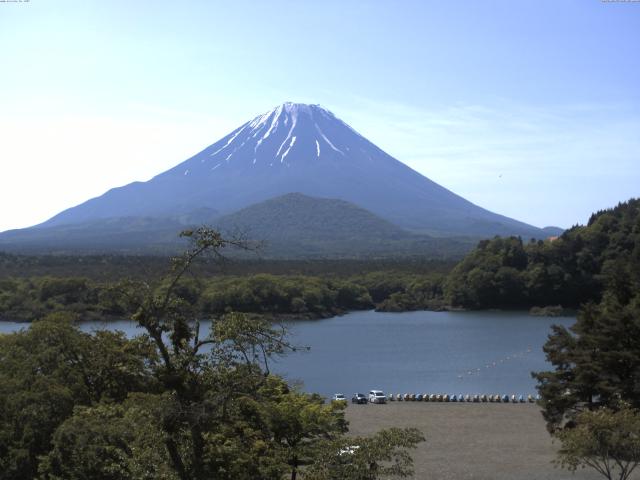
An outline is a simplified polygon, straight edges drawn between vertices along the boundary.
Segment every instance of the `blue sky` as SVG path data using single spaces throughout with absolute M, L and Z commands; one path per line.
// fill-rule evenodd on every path
M 286 100 L 322 104 L 389 153 L 435 181 L 485 208 L 540 226 L 584 223 L 591 212 L 640 194 L 640 3 L 591 0 L 481 1 L 233 1 L 35 1 L 0 4 L 0 154 L 2 161 L 0 230 L 31 225 L 115 186 L 147 179 L 187 158 L 240 124 Z

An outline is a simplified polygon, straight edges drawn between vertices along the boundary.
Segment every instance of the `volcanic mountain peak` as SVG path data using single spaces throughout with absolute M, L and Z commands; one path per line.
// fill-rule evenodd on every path
M 318 105 L 286 102 L 244 124 L 200 154 L 200 162 L 209 166 L 210 171 L 214 171 L 229 163 L 275 167 L 290 167 L 295 160 L 329 159 L 348 158 L 350 149 L 349 144 L 354 140 L 346 137 L 354 135 L 358 137 L 358 141 L 369 143 L 359 134 L 328 110 Z M 191 167 L 183 169 L 183 175 L 191 175 L 195 172 Z M 204 173 L 201 168 L 197 168 L 200 174 Z
M 296 119 L 300 114 L 312 117 L 314 112 L 321 114 L 329 115 L 333 116 L 333 114 L 318 104 L 309 104 L 289 102 L 285 102 L 262 114 L 257 116 L 247 124 L 254 128 L 258 127 L 262 125 L 270 124 L 275 121 L 279 121 L 288 122 L 288 119 Z
M 302 126 L 310 126 L 313 128 L 318 128 L 317 120 L 322 116 L 331 119 L 337 119 L 333 113 L 317 104 L 305 104 L 301 103 L 285 102 L 248 122 L 239 129 L 240 131 L 245 127 L 249 127 L 256 133 L 264 133 L 262 139 L 267 138 L 271 133 L 275 129 L 280 125 L 287 127 L 293 132 L 298 124 L 299 119 Z M 308 122 L 312 122 L 306 125 L 304 125 Z
M 115 189 L 59 214 L 42 225 L 49 226 L 81 223 L 110 218 L 183 216 L 202 208 L 214 209 L 223 215 L 260 202 L 292 192 L 299 192 L 314 197 L 338 199 L 353 203 L 398 226 L 420 232 L 444 236 L 454 235 L 485 236 L 512 234 L 542 238 L 548 236 L 542 230 L 482 209 L 427 178 L 383 151 L 321 106 L 296 103 L 284 103 L 254 118 L 187 160 L 145 182 L 137 182 Z

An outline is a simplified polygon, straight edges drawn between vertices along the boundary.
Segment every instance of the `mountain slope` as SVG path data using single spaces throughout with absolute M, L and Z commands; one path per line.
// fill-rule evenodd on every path
M 249 205 L 291 192 L 300 192 L 307 195 L 347 200 L 401 227 L 443 236 L 448 235 L 488 236 L 510 234 L 543 238 L 545 233 L 540 229 L 488 211 L 471 203 L 428 179 L 387 154 L 328 111 L 316 105 L 286 103 L 253 119 L 186 161 L 146 182 L 137 182 L 111 190 L 103 195 L 60 213 L 40 226 L 55 226 L 115 217 L 161 217 L 179 214 L 203 207 L 212 208 L 224 213 L 230 213 Z
M 471 243 L 467 241 L 443 240 L 410 233 L 353 204 L 342 200 L 313 198 L 299 193 L 292 193 L 253 205 L 219 219 L 215 224 L 220 230 L 230 232 L 241 232 L 249 238 L 263 240 L 265 244 L 261 253 L 266 256 L 311 257 L 399 256 L 411 255 L 458 256 L 471 249 Z
M 547 235 L 547 238 L 553 236 L 560 236 L 565 230 L 565 229 L 555 226 L 547 226 L 542 228 L 543 232 Z
M 195 211 L 172 217 L 123 217 L 89 220 L 85 222 L 56 225 L 7 231 L 0 234 L 0 250 L 27 253 L 51 253 L 62 254 L 111 252 L 144 254 L 153 253 L 165 254 L 176 250 L 181 245 L 186 245 L 178 237 L 179 232 L 194 225 L 212 224 L 220 215 L 212 209 L 200 209 Z
M 284 239 L 310 237 L 318 241 L 347 240 L 369 235 L 381 240 L 402 238 L 409 236 L 407 232 L 363 209 L 343 200 L 314 198 L 298 193 L 290 193 L 245 208 L 219 219 L 216 223 L 223 229 L 236 228 L 247 229 L 258 234 L 253 237 L 263 238 L 267 235 L 272 238 L 276 237 Z

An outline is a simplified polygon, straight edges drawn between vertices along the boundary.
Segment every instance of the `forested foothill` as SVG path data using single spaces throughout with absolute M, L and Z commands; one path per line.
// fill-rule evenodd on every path
M 526 242 L 519 238 L 497 238 L 480 242 L 477 248 L 460 262 L 447 277 L 444 287 L 446 303 L 473 309 L 496 308 L 524 308 L 562 305 L 569 308 L 576 308 L 586 302 L 600 302 L 605 291 L 613 291 L 627 302 L 632 295 L 640 274 L 640 200 L 630 200 L 612 209 L 600 211 L 592 215 L 586 226 L 575 226 L 556 238 Z

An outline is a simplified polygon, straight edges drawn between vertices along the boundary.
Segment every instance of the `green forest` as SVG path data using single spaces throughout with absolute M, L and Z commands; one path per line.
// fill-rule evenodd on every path
M 444 273 L 414 274 L 390 271 L 376 272 L 345 278 L 329 276 L 254 274 L 241 276 L 233 275 L 202 277 L 190 277 L 184 280 L 175 294 L 192 303 L 200 316 L 216 316 L 232 311 L 262 315 L 273 319 L 296 318 L 325 318 L 353 310 L 377 309 L 396 311 L 440 306 L 442 299 L 442 285 Z M 7 278 L 0 280 L 0 318 L 15 321 L 29 321 L 56 312 L 70 312 L 76 314 L 83 320 L 125 318 L 132 314 L 123 292 L 131 280 L 112 282 L 97 282 L 84 277 L 45 277 Z M 165 286 L 159 278 L 154 284 L 154 288 L 160 290 Z
M 631 200 L 612 209 L 601 211 L 592 215 L 587 225 L 572 227 L 555 240 L 523 242 L 520 238 L 497 238 L 480 242 L 477 248 L 460 262 L 448 275 L 444 289 L 446 303 L 475 309 L 488 308 L 516 308 L 554 305 L 575 308 L 586 302 L 600 300 L 606 290 L 614 290 L 624 299 L 629 299 L 640 276 L 640 200 Z
M 194 269 L 194 275 L 184 281 L 179 293 L 188 298 L 197 298 L 196 307 L 202 315 L 218 315 L 230 310 L 278 317 L 321 318 L 353 310 L 376 308 L 383 311 L 502 308 L 507 309 L 531 309 L 535 312 L 555 314 L 565 309 L 575 310 L 587 301 L 599 302 L 607 289 L 614 289 L 625 298 L 631 297 L 640 272 L 639 200 L 631 200 L 614 208 L 594 213 L 586 226 L 575 226 L 554 239 L 525 241 L 517 237 L 497 238 L 481 241 L 476 248 L 458 263 L 435 260 L 317 261 L 241 261 L 224 264 L 205 262 Z M 130 314 L 117 291 L 129 279 L 145 279 L 161 288 L 160 279 L 166 270 L 160 259 L 153 257 L 60 257 L 27 257 L 4 254 L 0 259 L 0 319 L 26 321 L 59 311 L 71 311 L 84 318 L 121 317 Z

